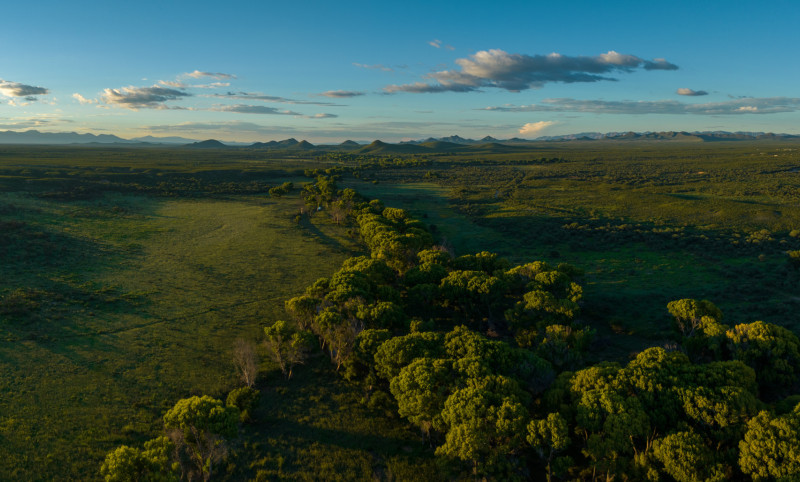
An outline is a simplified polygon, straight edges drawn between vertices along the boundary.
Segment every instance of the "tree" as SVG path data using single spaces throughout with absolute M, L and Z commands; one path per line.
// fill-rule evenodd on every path
M 310 333 L 296 330 L 291 327 L 287 322 L 280 320 L 275 322 L 272 326 L 264 328 L 266 337 L 265 344 L 273 361 L 277 363 L 283 374 L 289 379 L 291 378 L 293 369 L 295 365 L 304 363 L 307 353 L 310 348 Z
M 241 387 L 233 390 L 229 393 L 226 399 L 226 406 L 231 407 L 236 407 L 240 413 L 240 422 L 248 422 L 253 421 L 252 412 L 256 407 L 260 399 L 261 392 L 250 387 Z
M 544 419 L 534 420 L 529 423 L 527 441 L 546 462 L 547 474 L 547 481 L 550 482 L 552 478 L 551 464 L 554 457 L 557 453 L 567 448 L 570 442 L 567 423 L 559 413 L 551 413 Z
M 655 441 L 653 445 L 653 455 L 664 467 L 664 471 L 678 482 L 690 482 L 721 481 L 727 479 L 724 465 L 715 463 L 714 454 L 712 450 L 701 436 L 691 431 L 684 431 L 668 435 L 661 439 Z
M 400 373 L 402 369 L 418 358 L 440 358 L 442 354 L 442 334 L 430 332 L 418 332 L 392 338 L 381 344 L 377 349 L 374 356 L 375 368 L 377 375 L 389 381 Z
M 258 358 L 253 343 L 238 337 L 234 342 L 233 357 L 233 362 L 239 377 L 246 387 L 252 387 L 255 383 L 258 372 Z
M 791 481 L 800 479 L 800 404 L 792 413 L 776 417 L 765 411 L 760 412 L 757 416 L 748 422 L 744 438 L 739 444 L 739 466 L 744 473 L 752 476 L 755 481 L 776 479 L 782 481 Z
M 287 312 L 297 323 L 300 328 L 304 330 L 311 328 L 314 317 L 317 313 L 321 300 L 313 296 L 306 295 L 302 295 L 290 299 L 285 302 L 285 308 Z
M 755 370 L 759 386 L 763 394 L 773 397 L 779 396 L 796 386 L 800 372 L 800 341 L 796 335 L 789 330 L 773 324 L 758 321 L 748 324 L 739 324 L 726 333 L 729 340 L 729 348 L 735 360 L 740 360 Z
M 107 454 L 99 472 L 106 482 L 136 482 L 144 480 L 155 482 L 177 482 L 180 478 L 179 465 L 171 460 L 176 447 L 167 437 L 162 436 L 144 443 L 144 450 L 129 447 L 124 445 Z
M 419 427 L 425 435 L 429 435 L 431 427 L 441 428 L 441 412 L 445 402 L 452 390 L 454 385 L 452 366 L 449 360 L 426 358 L 419 358 L 400 370 L 399 374 L 390 381 L 390 390 L 398 404 L 398 413 Z
M 195 469 L 205 482 L 212 476 L 214 465 L 227 456 L 227 447 L 226 438 L 236 437 L 240 415 L 237 407 L 225 407 L 221 401 L 206 395 L 202 397 L 196 396 L 180 400 L 164 416 L 164 425 L 171 440 L 185 457 L 178 457 L 186 475 L 190 480 Z M 189 462 L 184 464 L 186 458 Z
M 466 386 L 452 393 L 445 402 L 441 415 L 443 424 L 446 429 L 445 442 L 436 449 L 436 454 L 449 456 L 473 463 L 473 472 L 503 477 L 515 468 L 518 456 L 524 440 L 525 429 L 529 420 L 529 414 L 525 407 L 528 397 L 514 380 L 501 376 L 495 375 L 476 379 L 469 379 Z
M 707 300 L 683 299 L 668 302 L 667 308 L 670 314 L 674 317 L 677 328 L 684 337 L 691 337 L 700 326 L 703 318 L 706 317 L 718 322 L 722 319 L 722 313 L 714 304 Z

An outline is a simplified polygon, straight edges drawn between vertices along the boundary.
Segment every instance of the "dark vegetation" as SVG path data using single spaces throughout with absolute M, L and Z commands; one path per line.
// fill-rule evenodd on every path
M 782 142 L 693 144 L 619 143 L 536 144 L 526 152 L 446 153 L 406 157 L 335 153 L 288 159 L 254 151 L 13 147 L 0 152 L 0 240 L 4 249 L 0 290 L 0 362 L 3 366 L 0 429 L 1 479 L 238 480 L 386 479 L 391 480 L 792 480 L 800 475 L 800 343 L 797 336 L 800 227 L 798 146 Z

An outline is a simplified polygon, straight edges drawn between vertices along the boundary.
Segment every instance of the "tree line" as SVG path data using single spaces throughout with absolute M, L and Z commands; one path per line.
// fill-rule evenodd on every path
M 515 266 L 491 251 L 457 256 L 438 244 L 425 225 L 403 210 L 384 206 L 379 200 L 367 200 L 351 189 L 338 189 L 335 176 L 321 175 L 301 189 L 307 215 L 328 214 L 335 222 L 351 225 L 369 254 L 348 259 L 332 276 L 320 279 L 284 304 L 288 318 L 264 327 L 265 351 L 287 378 L 312 350 L 324 351 L 340 374 L 362 390 L 364 403 L 391 409 L 414 426 L 440 459 L 447 478 L 470 477 L 504 480 L 794 480 L 800 476 L 800 342 L 795 334 L 776 325 L 760 322 L 727 326 L 719 309 L 707 300 L 679 299 L 666 306 L 674 324 L 674 344 L 648 348 L 624 364 L 610 361 L 587 366 L 585 354 L 592 349 L 594 330 L 581 322 L 582 272 L 574 266 L 535 261 Z M 165 435 L 146 443 L 143 449 L 120 447 L 108 455 L 101 471 L 106 480 L 208 480 L 226 452 L 226 440 L 235 437 L 238 423 L 247 419 L 258 398 L 250 345 L 240 342 L 242 388 L 232 391 L 225 404 L 208 396 L 181 400 L 164 417 Z

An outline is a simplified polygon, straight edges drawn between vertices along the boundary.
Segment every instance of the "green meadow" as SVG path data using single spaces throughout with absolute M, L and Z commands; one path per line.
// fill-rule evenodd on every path
M 356 246 L 331 224 L 299 226 L 291 221 L 296 207 L 288 200 L 272 202 L 265 195 L 232 199 L 155 199 L 141 195 L 109 194 L 88 201 L 52 202 L 15 192 L 2 194 L 4 232 L 3 293 L 0 352 L 2 366 L 0 410 L 4 459 L 0 479 L 25 479 L 41 477 L 90 478 L 97 476 L 98 463 L 111 447 L 143 437 L 160 428 L 160 418 L 176 399 L 195 393 L 225 394 L 236 382 L 229 354 L 237 337 L 256 338 L 263 324 L 282 315 L 283 300 L 334 269 Z
M 231 356 L 235 339 L 262 340 L 263 327 L 285 317 L 284 300 L 296 296 L 317 279 L 335 272 L 345 258 L 365 253 L 349 225 L 334 223 L 325 211 L 295 219 L 304 203 L 296 191 L 280 198 L 268 196 L 268 189 L 290 180 L 298 188 L 310 180 L 303 171 L 318 169 L 342 176 L 338 184 L 405 210 L 428 225 L 437 242 L 457 254 L 494 251 L 517 265 L 535 260 L 570 263 L 585 271 L 582 317 L 599 335 L 587 359 L 624 361 L 647 346 L 663 346 L 673 341 L 666 303 L 679 298 L 707 298 L 721 308 L 728 324 L 765 320 L 799 331 L 800 277 L 785 253 L 800 249 L 800 159 L 798 146 L 781 143 L 728 143 L 712 145 L 547 144 L 526 153 L 337 159 L 317 152 L 280 159 L 258 151 L 157 149 L 9 148 L 0 154 L 0 448 L 1 480 L 96 479 L 105 454 L 119 445 L 138 445 L 162 431 L 162 416 L 180 398 L 205 394 L 221 398 L 238 385 Z M 219 478 L 272 480 L 437 479 L 443 474 L 417 430 L 398 417 L 390 403 L 368 402 L 358 386 L 342 380 L 323 354 L 315 354 L 286 381 L 260 347 L 262 398 L 253 423 L 246 426 Z

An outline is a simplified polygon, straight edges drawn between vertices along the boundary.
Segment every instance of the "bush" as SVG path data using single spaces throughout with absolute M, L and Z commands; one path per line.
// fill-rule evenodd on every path
M 252 414 L 256 407 L 260 399 L 261 393 L 257 390 L 250 387 L 243 387 L 232 390 L 228 395 L 225 403 L 229 407 L 235 407 L 240 410 L 240 422 L 249 422 L 253 421 Z

